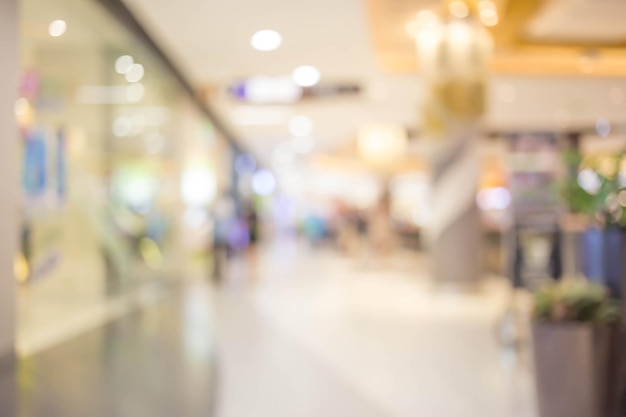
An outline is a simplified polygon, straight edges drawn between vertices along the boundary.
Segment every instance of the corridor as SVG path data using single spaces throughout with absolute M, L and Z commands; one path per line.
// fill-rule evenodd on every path
M 434 291 L 430 286 L 424 257 L 412 253 L 401 253 L 391 259 L 377 260 L 368 255 L 361 260 L 347 259 L 331 251 L 287 242 L 264 250 L 257 269 L 258 280 L 245 281 L 242 277 L 255 274 L 242 272 L 241 265 L 232 265 L 230 280 L 223 284 L 216 297 L 220 379 L 217 409 L 219 417 L 270 416 L 345 416 L 532 417 L 536 415 L 528 359 L 511 360 L 496 343 L 496 323 L 504 308 L 506 283 L 495 279 L 489 282 L 481 295 L 465 295 Z
M 228 276 L 217 288 L 203 279 L 192 279 L 175 295 L 75 339 L 19 361 L 15 387 L 9 373 L 3 373 L 0 415 L 4 417 L 73 417 L 214 416 L 218 417 L 283 416 L 392 417 L 412 416 L 469 417 L 535 417 L 528 360 L 508 360 L 495 341 L 495 322 L 504 307 L 502 293 L 507 286 L 494 279 L 479 296 L 434 292 L 428 283 L 424 258 L 414 253 L 401 253 L 390 259 L 348 259 L 333 251 L 287 241 L 264 248 L 256 262 L 236 258 L 228 267 Z

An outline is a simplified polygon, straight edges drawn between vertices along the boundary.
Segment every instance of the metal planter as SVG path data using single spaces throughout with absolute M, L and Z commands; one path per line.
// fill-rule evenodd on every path
M 619 331 L 618 326 L 597 326 L 581 323 L 536 323 L 533 327 L 533 343 L 539 417 L 619 417 L 620 372 Z

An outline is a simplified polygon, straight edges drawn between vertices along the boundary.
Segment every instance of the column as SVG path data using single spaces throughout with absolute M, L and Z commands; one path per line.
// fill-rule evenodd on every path
M 433 275 L 437 284 L 459 287 L 476 287 L 482 276 L 481 232 L 480 215 L 475 201 L 479 179 L 480 163 L 478 152 L 478 141 L 480 136 L 481 117 L 484 111 L 487 60 L 491 50 L 491 36 L 472 15 L 470 5 L 466 4 L 466 12 L 442 18 L 432 11 L 424 11 L 417 15 L 415 35 L 424 94 L 422 113 L 422 134 L 430 145 L 432 182 L 432 218 L 426 234 L 431 253 Z M 458 8 L 460 0 L 452 3 Z
M 15 338 L 16 306 L 15 282 L 13 268 L 14 257 L 17 245 L 18 230 L 18 177 L 17 173 L 18 145 L 18 136 L 15 118 L 14 105 L 17 98 L 18 84 L 18 63 L 17 0 L 0 0 L 0 360 L 13 357 Z

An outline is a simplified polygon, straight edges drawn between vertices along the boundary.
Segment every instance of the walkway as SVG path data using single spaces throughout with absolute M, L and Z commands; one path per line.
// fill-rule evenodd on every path
M 217 417 L 284 416 L 377 417 L 535 417 L 534 399 L 528 363 L 510 362 L 495 342 L 494 325 L 503 308 L 505 286 L 498 282 L 488 285 L 482 295 L 435 295 L 429 286 L 423 259 L 413 254 L 396 257 L 382 265 L 370 260 L 369 264 L 343 258 L 332 252 L 307 250 L 301 246 L 286 244 L 264 252 L 257 269 L 258 280 L 246 283 L 242 278 L 250 274 L 234 267 L 230 281 L 224 284 L 217 298 L 217 317 L 221 376 Z
M 239 259 L 230 265 L 229 277 L 216 291 L 204 280 L 193 281 L 178 295 L 60 345 L 20 361 L 15 379 L 0 369 L 0 417 L 307 417 L 536 417 L 529 363 L 506 360 L 495 340 L 494 322 L 502 310 L 504 284 L 491 282 L 481 295 L 435 294 L 429 286 L 423 259 L 414 253 L 399 255 L 388 261 L 350 260 L 330 251 L 286 242 L 263 251 L 255 265 Z

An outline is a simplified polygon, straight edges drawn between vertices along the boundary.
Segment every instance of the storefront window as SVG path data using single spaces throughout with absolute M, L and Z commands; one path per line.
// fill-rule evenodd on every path
M 74 0 L 23 0 L 21 4 L 21 71 L 20 99 L 16 102 L 15 111 L 20 126 L 22 211 L 21 240 L 16 269 L 20 284 L 18 349 L 33 350 L 108 316 L 113 308 L 126 308 L 145 288 L 164 287 L 180 277 L 186 254 L 181 243 L 186 209 L 198 207 L 206 213 L 220 185 L 227 181 L 228 147 L 161 61 L 96 3 Z

